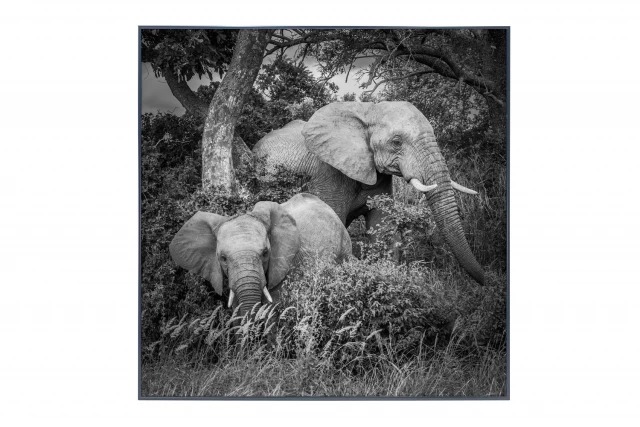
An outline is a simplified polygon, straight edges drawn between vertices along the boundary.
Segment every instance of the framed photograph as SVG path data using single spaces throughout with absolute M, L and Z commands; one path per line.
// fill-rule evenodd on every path
M 509 27 L 411 28 L 247 28 L 139 27 L 140 61 L 140 236 L 139 399 L 210 399 L 271 398 L 306 399 L 377 398 L 400 399 L 509 399 L 508 355 L 508 245 Z

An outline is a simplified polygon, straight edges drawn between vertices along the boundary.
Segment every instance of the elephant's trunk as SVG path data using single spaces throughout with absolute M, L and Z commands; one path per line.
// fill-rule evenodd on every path
M 436 224 L 441 231 L 448 245 L 458 261 L 461 265 L 479 284 L 484 285 L 484 271 L 476 259 L 472 252 L 465 236 L 454 195 L 454 192 L 449 179 L 442 179 L 437 181 L 438 187 L 430 193 L 427 194 L 429 204 L 435 220 Z
M 244 317 L 255 305 L 261 303 L 262 292 L 261 287 L 257 284 L 249 286 L 238 287 L 238 302 L 240 306 L 239 315 Z
M 405 179 L 409 180 L 418 176 L 423 187 L 437 184 L 435 188 L 427 190 L 425 194 L 437 225 L 454 255 L 463 268 L 480 284 L 484 286 L 484 271 L 473 254 L 465 236 L 456 201 L 449 172 L 444 159 L 435 141 L 435 137 L 431 134 L 426 137 L 422 150 L 411 153 L 409 157 L 415 157 L 419 162 L 405 164 L 402 172 Z
M 238 315 L 243 316 L 253 308 L 255 304 L 260 303 L 262 298 L 262 289 L 266 283 L 266 281 L 260 261 L 257 257 L 246 257 L 233 262 L 233 268 L 230 272 L 229 282 L 240 307 Z

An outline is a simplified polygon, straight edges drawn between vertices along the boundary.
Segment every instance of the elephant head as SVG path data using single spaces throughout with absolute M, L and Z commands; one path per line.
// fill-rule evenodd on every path
M 454 189 L 474 193 L 451 180 L 446 163 L 438 147 L 432 126 L 423 114 L 409 102 L 384 102 L 378 103 L 340 102 L 330 104 L 318 110 L 311 118 L 302 130 L 307 149 L 324 161 L 351 178 L 364 184 L 373 185 L 377 183 L 377 173 L 392 174 L 402 177 L 419 190 L 425 193 L 436 223 L 459 263 L 479 283 L 484 284 L 484 272 L 473 254 L 465 237 L 454 195 Z
M 281 282 L 289 270 L 300 247 L 300 235 L 294 219 L 279 204 L 271 202 L 258 202 L 250 213 L 234 218 L 198 211 L 179 231 L 170 244 L 170 252 L 174 262 L 182 267 L 207 279 L 213 286 L 216 292 L 221 296 L 223 289 L 223 278 L 227 277 L 230 288 L 229 307 L 233 303 L 236 295 L 242 317 L 256 304 L 261 302 L 263 293 L 267 300 L 272 301 L 269 291 Z

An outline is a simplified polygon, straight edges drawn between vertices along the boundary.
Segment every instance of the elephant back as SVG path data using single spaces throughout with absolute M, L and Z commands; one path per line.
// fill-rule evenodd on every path
M 302 130 L 306 122 L 299 120 L 294 120 L 282 128 L 272 131 L 257 142 L 253 149 L 256 158 L 261 158 L 266 160 L 267 173 L 271 174 L 275 173 L 275 166 L 278 165 L 282 166 L 287 170 L 300 174 L 313 175 L 317 168 L 320 160 L 306 148 Z
M 331 207 L 316 196 L 306 193 L 299 193 L 281 205 L 295 220 L 301 237 L 301 247 L 296 262 L 302 262 L 307 259 L 328 256 L 334 260 L 340 261 L 352 254 L 352 246 L 349 234 L 338 216 Z

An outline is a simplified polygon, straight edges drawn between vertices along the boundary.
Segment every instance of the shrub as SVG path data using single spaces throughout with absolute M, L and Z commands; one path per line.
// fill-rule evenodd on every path
M 279 304 L 255 307 L 251 315 L 241 319 L 223 307 L 222 302 L 200 313 L 175 317 L 161 325 L 159 339 L 145 348 L 149 355 L 201 362 L 206 361 L 235 360 L 262 354 L 272 357 L 311 360 L 329 367 L 362 370 L 384 359 L 396 363 L 421 357 L 438 347 L 449 346 L 447 338 L 453 332 L 458 350 L 468 352 L 478 348 L 478 343 L 502 347 L 504 343 L 506 304 L 502 278 L 489 274 L 487 287 L 482 288 L 467 284 L 454 274 L 442 275 L 420 263 L 399 265 L 389 260 L 368 261 L 353 258 L 339 266 L 320 259 L 292 272 L 284 282 Z
M 400 200 L 388 195 L 378 195 L 368 199 L 367 204 L 368 208 L 377 208 L 386 214 L 379 227 L 368 232 L 374 237 L 374 243 L 364 246 L 366 256 L 372 257 L 393 258 L 403 262 L 422 261 L 433 262 L 437 258 L 442 258 L 443 241 L 438 233 L 435 223 L 431 217 L 431 212 L 426 204 L 410 204 L 404 203 Z
M 386 355 L 392 357 L 414 353 L 424 339 L 435 338 L 441 327 L 455 316 L 452 294 L 434 274 L 421 264 L 399 265 L 389 260 L 379 260 L 375 263 L 354 258 L 340 265 L 334 265 L 323 260 L 303 269 L 286 281 L 283 292 L 283 306 L 292 307 L 288 328 L 298 332 L 294 335 L 299 342 L 306 343 L 306 352 L 313 350 L 318 354 L 344 363 L 373 355 Z

